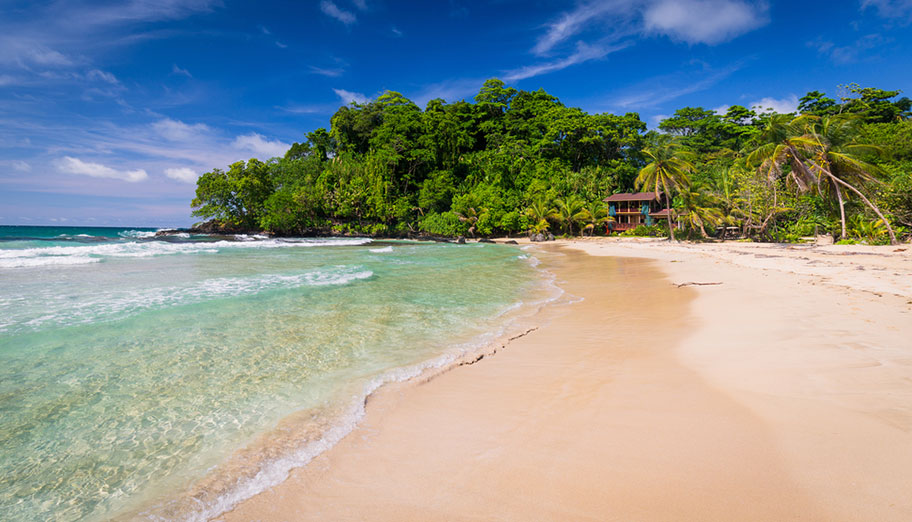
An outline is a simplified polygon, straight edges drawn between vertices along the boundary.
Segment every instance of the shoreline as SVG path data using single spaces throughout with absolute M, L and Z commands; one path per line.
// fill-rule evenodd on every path
M 900 520 L 912 514 L 912 504 L 895 494 L 912 486 L 912 457 L 895 456 L 895 450 L 909 443 L 912 413 L 907 406 L 912 355 L 894 343 L 908 333 L 908 309 L 899 311 L 900 297 L 879 298 L 869 290 L 849 297 L 866 310 L 881 301 L 876 320 L 890 322 L 879 355 L 892 370 L 874 379 L 855 375 L 867 367 L 838 350 L 836 356 L 811 342 L 808 352 L 779 363 L 765 351 L 754 353 L 748 366 L 733 353 L 720 353 L 719 327 L 706 327 L 720 305 L 729 306 L 762 273 L 786 286 L 765 288 L 790 293 L 807 276 L 746 267 L 698 253 L 669 251 L 667 246 L 633 246 L 603 241 L 561 242 L 556 258 L 588 259 L 589 270 L 570 278 L 565 265 L 556 275 L 587 299 L 562 309 L 549 308 L 550 322 L 479 364 L 448 371 L 431 379 L 385 387 L 372 396 L 364 420 L 351 434 L 279 485 L 244 502 L 216 520 L 273 519 L 355 519 L 480 518 L 592 518 L 678 519 L 699 516 L 705 520 L 795 518 L 835 520 L 861 517 Z M 593 281 L 585 281 L 593 266 L 613 260 L 630 273 L 653 270 L 651 287 L 637 289 L 675 300 L 690 295 L 689 312 L 667 318 L 661 314 L 640 326 L 654 326 L 652 343 L 662 347 L 645 355 L 627 345 L 607 351 L 584 346 L 586 338 L 565 328 L 575 315 L 594 313 Z M 574 389 L 613 413 L 591 417 L 585 403 L 559 404 L 568 397 L 529 387 L 523 394 L 503 385 L 509 381 L 520 388 L 532 377 L 554 381 L 550 392 Z M 661 387 L 683 380 L 676 392 L 689 398 L 685 410 L 668 410 L 667 396 L 657 392 L 655 373 L 666 375 Z M 673 287 L 674 278 L 698 279 L 707 275 L 726 278 L 719 287 Z M 820 294 L 834 293 L 833 287 L 811 282 L 807 289 L 820 308 L 833 308 Z M 555 347 L 570 349 L 573 371 L 555 371 Z M 871 411 L 879 390 L 890 387 L 888 411 Z M 872 481 L 863 495 L 845 484 L 853 474 Z M 687 435 L 685 445 L 655 437 L 655 430 Z M 834 441 L 815 431 L 814 426 L 848 430 Z M 601 372 L 596 388 L 573 384 L 582 377 Z M 575 431 L 552 422 L 557 414 L 570 417 Z M 826 379 L 868 391 L 834 390 Z M 601 324 L 589 336 L 620 333 Z M 821 345 L 848 338 L 844 333 L 819 340 Z M 843 453 L 859 450 L 866 458 L 844 458 Z M 865 335 L 864 320 L 851 333 Z M 545 446 L 561 458 L 540 455 Z M 594 360 L 611 362 L 588 371 Z M 744 327 L 735 316 L 726 327 Z M 504 405 L 529 410 L 520 416 Z M 858 347 L 850 355 L 863 358 L 867 354 Z M 596 258 L 597 254 L 627 256 L 623 258 Z M 596 255 L 571 253 L 577 247 Z M 636 314 L 627 314 L 626 321 L 636 323 Z M 523 504 L 534 499 L 534 511 Z M 725 493 L 706 496 L 714 488 Z M 532 444 L 519 433 L 539 441 Z M 739 357 L 752 353 L 740 348 Z
M 541 309 L 559 302 L 564 298 L 564 291 L 554 284 L 554 277 L 537 267 L 537 259 L 527 259 L 534 274 L 530 288 L 523 298 L 494 316 L 499 321 L 493 329 L 450 340 L 447 349 L 431 358 L 387 370 L 376 376 L 349 400 L 295 412 L 281 419 L 277 425 L 259 435 L 209 470 L 206 475 L 177 491 L 143 500 L 138 506 L 116 514 L 115 520 L 161 519 L 202 520 L 215 519 L 238 504 L 286 480 L 290 472 L 305 467 L 315 458 L 329 450 L 359 427 L 368 404 L 387 390 L 429 381 L 456 368 L 474 364 L 497 353 L 512 342 L 539 328 L 530 321 Z

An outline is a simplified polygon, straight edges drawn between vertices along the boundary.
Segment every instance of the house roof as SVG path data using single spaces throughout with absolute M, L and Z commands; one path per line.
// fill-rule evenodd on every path
M 635 201 L 650 201 L 658 199 L 661 195 L 661 193 L 657 194 L 653 192 L 640 192 L 638 193 L 621 193 L 612 195 L 602 200 L 606 202 Z
M 670 211 L 669 209 L 665 209 L 655 212 L 651 212 L 649 215 L 652 217 L 666 217 L 666 219 L 669 215 Z

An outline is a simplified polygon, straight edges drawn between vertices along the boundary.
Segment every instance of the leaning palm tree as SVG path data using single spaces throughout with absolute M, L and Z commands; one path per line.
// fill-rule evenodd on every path
M 576 195 L 572 195 L 566 198 L 559 198 L 554 201 L 561 221 L 567 223 L 570 236 L 573 236 L 573 223 L 582 221 L 586 217 L 585 210 L 585 204 L 583 200 Z
M 542 233 L 550 227 L 549 220 L 558 218 L 560 214 L 543 198 L 539 197 L 531 202 L 525 211 L 525 215 L 531 220 L 531 233 Z
M 591 236 L 598 225 L 615 222 L 615 218 L 608 215 L 604 202 L 598 200 L 594 200 L 587 205 L 583 211 L 585 215 L 581 221 L 585 224 L 581 232 L 582 233 L 588 230 Z
M 714 195 L 700 187 L 682 187 L 679 192 L 681 197 L 683 214 L 681 218 L 685 225 L 692 230 L 698 230 L 704 239 L 708 237 L 704 227 L 709 226 L 715 227 L 727 221 L 725 216 L 719 206 L 721 202 Z
M 649 163 L 640 170 L 636 181 L 637 187 L 647 188 L 658 197 L 659 193 L 664 193 L 666 203 L 665 207 L 669 210 L 668 221 L 670 240 L 675 241 L 672 219 L 671 204 L 671 193 L 689 185 L 688 174 L 693 171 L 693 166 L 690 161 L 694 154 L 682 149 L 678 140 L 667 135 L 659 135 L 652 145 L 642 150 Z
M 783 176 L 783 167 L 790 166 L 789 171 L 785 174 L 803 193 L 816 184 L 817 178 L 805 162 L 808 148 L 815 145 L 815 140 L 807 135 L 806 130 L 810 123 L 817 120 L 817 116 L 803 115 L 793 119 L 789 115 L 777 114 L 771 117 L 756 140 L 756 147 L 747 154 L 747 164 L 756 167 L 760 173 L 765 174 L 771 183 Z
M 844 188 L 856 194 L 877 214 L 890 236 L 892 245 L 897 242 L 894 231 L 878 207 L 861 192 L 858 187 L 866 183 L 877 181 L 875 174 L 881 174 L 882 170 L 877 166 L 861 159 L 860 155 L 874 154 L 878 155 L 882 154 L 882 149 L 876 146 L 858 141 L 860 120 L 856 115 L 840 114 L 823 118 L 808 126 L 808 134 L 814 141 L 807 146 L 809 152 L 813 154 L 810 158 L 811 169 L 818 174 L 820 185 L 829 188 L 836 197 L 840 212 L 841 230 L 841 239 L 845 238 L 847 233 Z

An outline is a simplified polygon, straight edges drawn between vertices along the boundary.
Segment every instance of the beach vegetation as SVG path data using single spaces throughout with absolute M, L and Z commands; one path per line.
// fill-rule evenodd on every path
M 309 131 L 279 159 L 240 161 L 205 173 L 198 179 L 192 214 L 223 229 L 265 231 L 281 235 L 340 233 L 394 236 L 482 236 L 558 232 L 570 235 L 612 233 L 605 196 L 623 192 L 646 191 L 662 194 L 662 206 L 671 209 L 672 220 L 657 220 L 671 237 L 792 241 L 818 233 L 838 238 L 858 237 L 856 223 L 877 223 L 891 243 L 907 237 L 912 223 L 912 102 L 899 91 L 854 85 L 840 86 L 838 97 L 814 90 L 801 97 L 796 113 L 783 114 L 735 105 L 719 111 L 698 107 L 681 107 L 651 131 L 637 114 L 592 114 L 566 105 L 545 90 L 524 91 L 493 78 L 485 82 L 472 100 L 430 100 L 423 109 L 400 93 L 388 91 L 371 100 L 342 107 L 331 117 L 329 127 Z

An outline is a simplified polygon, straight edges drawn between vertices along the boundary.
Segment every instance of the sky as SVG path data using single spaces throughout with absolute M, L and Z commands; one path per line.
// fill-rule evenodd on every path
M 566 2 L 542 0 L 447 1 L 339 0 L 241 2 L 233 0 L 20 1 L 0 0 L 0 224 L 148 226 L 188 226 L 196 220 L 189 213 L 197 176 L 240 160 L 279 156 L 308 132 L 328 124 L 340 105 L 370 100 L 386 90 L 397 91 L 424 107 L 429 99 L 471 100 L 485 79 L 496 77 L 523 91 L 543 88 L 566 104 L 593 113 L 637 112 L 650 128 L 685 105 L 721 110 L 735 104 L 790 113 L 804 94 L 815 89 L 837 98 L 846 83 L 912 92 L 912 0 L 789 1 L 785 0 L 613 0 Z

